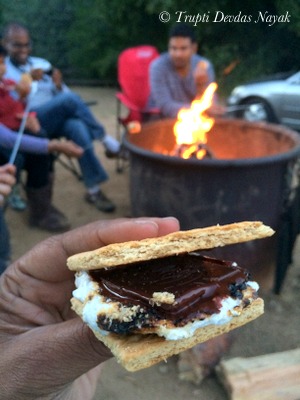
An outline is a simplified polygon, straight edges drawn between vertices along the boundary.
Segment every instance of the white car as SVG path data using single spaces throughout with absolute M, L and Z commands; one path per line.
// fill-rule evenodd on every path
M 246 84 L 235 87 L 227 101 L 228 111 L 238 118 L 243 118 L 250 121 L 263 121 L 281 124 L 296 130 L 300 130 L 300 72 L 292 74 L 288 74 L 288 77 L 283 78 L 283 74 L 275 76 L 269 79 L 251 82 Z

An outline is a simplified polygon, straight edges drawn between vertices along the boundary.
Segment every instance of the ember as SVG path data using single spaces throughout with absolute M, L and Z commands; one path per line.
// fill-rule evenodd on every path
M 214 94 L 217 88 L 217 84 L 213 82 L 207 88 L 200 99 L 197 99 L 193 101 L 189 109 L 181 109 L 178 114 L 176 122 L 174 126 L 174 133 L 177 144 L 172 155 L 176 155 L 184 159 L 193 158 L 201 159 L 205 157 L 212 158 L 212 152 L 207 147 L 207 133 L 210 131 L 214 124 L 215 120 L 207 115 L 206 112 L 212 105 Z
M 198 143 L 190 145 L 185 144 L 177 145 L 173 155 L 176 156 L 186 159 L 191 158 L 203 159 L 206 158 L 213 158 L 214 156 L 212 151 L 208 146 L 207 144 L 201 143 Z

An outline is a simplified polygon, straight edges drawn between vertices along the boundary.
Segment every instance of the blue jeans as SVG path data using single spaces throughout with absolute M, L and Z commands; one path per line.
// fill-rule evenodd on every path
M 72 141 L 85 149 L 84 155 L 79 160 L 80 166 L 85 186 L 90 187 L 99 184 L 108 179 L 108 175 L 105 170 L 100 161 L 95 154 L 93 144 L 94 139 L 103 139 L 105 135 L 105 131 L 103 126 L 97 122 L 87 105 L 82 100 L 79 96 L 72 92 L 62 92 L 53 97 L 53 99 L 42 105 L 34 108 L 43 129 L 46 133 L 47 137 L 51 138 L 64 137 Z
M 3 273 L 7 266 L 9 262 L 11 249 L 10 246 L 10 240 L 8 228 L 5 219 L 4 212 L 3 208 L 0 207 L 0 274 Z
M 62 132 L 63 136 L 74 142 L 80 146 L 84 149 L 84 153 L 78 160 L 82 174 L 83 180 L 86 187 L 91 187 L 98 184 L 102 183 L 108 179 L 108 175 L 95 153 L 93 143 L 90 136 L 89 132 L 85 124 L 81 120 L 75 119 L 68 119 L 65 123 Z
M 105 129 L 95 118 L 88 107 L 78 95 L 73 92 L 61 92 L 56 95 L 49 101 L 38 107 L 32 109 L 37 112 L 37 116 L 42 126 L 51 137 L 56 134 L 63 126 L 67 119 L 72 118 L 80 119 L 86 126 L 92 139 L 103 139 L 105 135 Z

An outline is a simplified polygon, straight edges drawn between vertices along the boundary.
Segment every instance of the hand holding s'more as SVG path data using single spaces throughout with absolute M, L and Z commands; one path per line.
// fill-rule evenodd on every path
M 218 225 L 204 228 L 176 232 L 160 237 L 107 245 L 99 249 L 70 256 L 67 262 L 69 269 L 76 272 L 75 287 L 71 301 L 74 310 L 92 330 L 97 338 L 105 344 L 121 364 L 129 371 L 136 371 L 150 366 L 207 340 L 241 326 L 260 316 L 263 312 L 264 302 L 258 295 L 259 284 L 252 279 L 247 271 L 235 262 L 216 259 L 203 255 L 203 251 L 227 245 L 265 238 L 274 234 L 273 230 L 261 222 L 253 221 L 246 221 L 222 226 Z

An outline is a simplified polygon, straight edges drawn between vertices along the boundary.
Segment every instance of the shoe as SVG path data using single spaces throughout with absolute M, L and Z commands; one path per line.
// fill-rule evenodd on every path
M 98 191 L 97 193 L 93 194 L 87 193 L 85 196 L 85 200 L 89 203 L 94 204 L 98 210 L 105 212 L 113 212 L 116 208 L 114 203 L 106 197 L 102 191 Z
M 41 218 L 37 219 L 38 218 L 30 218 L 29 223 L 30 226 L 34 227 L 51 232 L 63 232 L 69 230 L 71 226 L 68 220 L 65 215 L 64 215 L 58 210 L 53 206 L 52 205 L 46 215 Z
M 50 207 L 50 212 L 59 220 L 61 225 L 65 227 L 66 230 L 70 228 L 71 227 L 70 223 L 68 219 L 62 212 L 52 205 Z
M 28 209 L 29 225 L 37 228 L 51 232 L 62 232 L 66 231 L 70 229 L 70 224 L 66 216 L 60 211 L 51 204 L 51 183 L 45 186 L 40 188 L 26 188 L 26 192 L 28 201 Z
M 105 149 L 105 153 L 108 158 L 111 158 L 118 157 L 118 155 L 120 151 L 121 146 L 119 142 L 115 138 L 110 135 L 106 135 L 103 139 L 102 142 Z
M 107 149 L 106 148 L 105 153 L 106 157 L 111 159 L 114 158 L 118 158 L 120 153 L 119 151 L 117 152 L 113 152 Z
M 26 209 L 27 205 L 26 201 L 21 197 L 21 191 L 20 186 L 21 185 L 17 184 L 15 185 L 14 185 L 10 194 L 8 198 L 8 203 L 11 208 L 17 211 L 23 211 Z
M 109 158 L 117 158 L 122 159 L 128 161 L 129 159 L 129 154 L 128 150 L 127 150 L 122 146 L 121 146 L 118 152 L 114 152 L 107 150 L 105 152 L 106 157 Z

